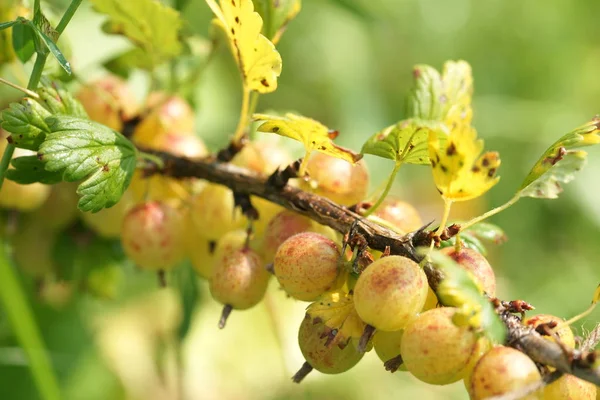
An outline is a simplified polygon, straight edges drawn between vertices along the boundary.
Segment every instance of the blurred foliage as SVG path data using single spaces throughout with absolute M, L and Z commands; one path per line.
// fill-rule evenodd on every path
M 367 137 L 405 117 L 405 96 L 412 84 L 412 66 L 425 63 L 440 68 L 445 60 L 467 59 L 473 69 L 475 90 L 473 102 L 474 124 L 488 149 L 499 151 L 502 157 L 501 180 L 484 198 L 456 206 L 450 218 L 465 220 L 508 200 L 544 149 L 562 135 L 585 122 L 600 110 L 600 25 L 596 22 L 600 11 L 600 1 L 540 1 L 510 2 L 502 0 L 304 0 L 302 12 L 289 26 L 278 46 L 284 65 L 277 92 L 261 97 L 257 110 L 293 111 L 314 118 L 340 132 L 339 143 L 358 151 Z M 200 288 L 201 305 L 180 354 L 187 371 L 182 388 L 194 399 L 387 399 L 393 396 L 458 399 L 468 398 L 461 383 L 439 388 L 420 383 L 405 373 L 386 373 L 375 355 L 369 354 L 356 368 L 340 376 L 311 375 L 302 385 L 292 385 L 289 379 L 302 362 L 295 335 L 306 305 L 288 300 L 273 286 L 264 304 L 246 312 L 234 313 L 224 332 L 216 329 L 220 308 L 210 300 L 205 285 Z M 498 248 L 490 247 L 489 257 L 498 277 L 498 295 L 505 299 L 523 299 L 535 305 L 538 311 L 568 318 L 585 309 L 600 278 L 598 235 L 600 228 L 599 150 L 592 149 L 587 167 L 556 201 L 526 199 L 490 220 L 503 228 L 510 240 Z M 68 399 L 126 399 L 125 391 L 92 343 L 101 323 L 96 317 L 113 312 L 121 302 L 156 286 L 155 277 L 133 272 L 130 265 L 122 296 L 112 301 L 95 300 L 85 293 L 59 311 L 36 301 L 34 283 L 25 280 L 41 329 Z M 223 146 L 236 126 L 240 102 L 239 75 L 229 51 L 222 45 L 201 77 L 193 96 L 197 109 L 198 132 L 213 150 Z M 103 19 L 85 4 L 64 33 L 72 48 L 72 68 L 84 81 L 104 73 L 100 65 L 131 48 L 122 38 L 106 36 L 100 29 Z M 10 332 L 5 316 L 0 310 L 0 398 L 38 399 L 23 355 Z M 442 206 L 428 168 L 409 166 L 400 171 L 394 191 L 418 207 L 426 221 L 440 218 Z M 187 22 L 184 29 L 207 37 L 211 13 L 203 0 L 177 1 Z M 389 173 L 389 163 L 367 155 L 375 189 Z M 0 72 L 3 77 L 22 84 L 28 74 L 8 66 Z M 141 74 L 132 74 L 128 79 L 142 98 L 148 80 Z M 19 94 L 0 86 L 0 104 L 15 98 Z M 600 318 L 596 310 L 579 327 L 590 329 Z M 60 12 L 67 1 L 52 1 L 45 5 Z

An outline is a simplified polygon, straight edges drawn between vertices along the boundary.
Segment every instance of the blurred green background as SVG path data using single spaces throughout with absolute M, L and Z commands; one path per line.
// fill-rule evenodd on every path
M 258 110 L 293 110 L 316 119 L 341 132 L 339 143 L 358 150 L 369 135 L 403 118 L 405 95 L 412 84 L 412 67 L 419 63 L 441 68 L 446 59 L 466 59 L 472 66 L 475 80 L 474 125 L 487 148 L 501 153 L 500 183 L 482 199 L 457 206 L 453 218 L 468 218 L 508 200 L 543 150 L 563 134 L 591 119 L 600 109 L 600 1 L 415 0 L 304 0 L 301 13 L 289 26 L 278 47 L 284 61 L 278 91 L 261 97 Z M 224 332 L 216 328 L 220 308 L 210 298 L 205 284 L 201 284 L 201 304 L 182 352 L 185 369 L 183 389 L 189 399 L 310 399 L 467 398 L 461 382 L 445 387 L 433 387 L 417 381 L 405 373 L 388 374 L 374 354 L 368 354 L 354 370 L 336 377 L 314 373 L 299 386 L 288 379 L 303 362 L 294 337 L 306 304 L 291 301 L 273 286 L 264 305 L 233 315 Z M 505 229 L 510 241 L 491 250 L 490 260 L 496 271 L 501 299 L 523 299 L 535 305 L 538 311 L 567 318 L 585 310 L 600 279 L 600 183 L 600 150 L 591 148 L 588 165 L 557 200 L 526 199 L 491 220 Z M 31 300 L 67 399 L 134 399 L 136 391 L 121 384 L 123 376 L 147 389 L 157 382 L 144 382 L 132 343 L 137 343 L 137 336 L 112 336 L 106 326 L 123 326 L 136 330 L 121 318 L 99 317 L 120 306 L 122 300 L 141 295 L 155 285 L 154 277 L 129 270 L 123 294 L 116 301 L 102 302 L 81 294 L 64 309 L 56 310 Z M 239 78 L 229 53 L 223 47 L 209 64 L 194 94 L 197 111 L 197 132 L 213 150 L 223 146 L 236 125 L 239 111 Z M 103 35 L 99 28 L 103 18 L 93 12 L 85 2 L 64 34 L 71 46 L 73 67 L 86 81 L 103 73 L 99 65 L 127 47 L 124 40 Z M 0 309 L 0 399 L 38 399 L 26 362 Z M 428 168 L 407 166 L 400 173 L 393 191 L 418 207 L 426 221 L 441 218 L 441 205 Z M 190 0 L 183 11 L 190 30 L 207 38 L 211 14 L 203 0 Z M 388 176 L 392 163 L 367 156 L 374 188 Z M 161 353 L 166 377 L 176 364 L 171 344 L 160 343 Z M 598 310 L 577 326 L 580 334 L 600 320 Z M 115 348 L 110 354 L 124 358 L 117 362 L 102 355 L 95 343 Z M 177 315 L 176 299 L 164 300 L 163 306 L 165 315 Z M 143 89 L 146 77 L 133 75 L 130 83 Z M 156 310 L 145 319 L 154 323 L 164 314 Z M 65 2 L 56 1 L 45 5 L 60 11 Z M 150 399 L 170 398 L 156 389 Z M 26 285 L 33 294 L 33 285 L 27 281 Z

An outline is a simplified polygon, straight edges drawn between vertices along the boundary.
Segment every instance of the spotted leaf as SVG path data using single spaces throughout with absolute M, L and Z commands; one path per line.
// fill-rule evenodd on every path
M 214 25 L 223 31 L 227 37 L 229 45 L 240 71 L 244 85 L 247 89 L 262 93 L 268 93 L 277 89 L 277 79 L 281 73 L 282 63 L 281 57 L 271 41 L 261 34 L 263 23 L 262 19 L 258 13 L 254 11 L 254 6 L 251 0 L 220 0 L 218 5 L 215 0 L 205 0 L 217 18 L 212 21 Z
M 420 164 L 424 165 L 429 164 L 428 143 L 429 132 L 432 130 L 441 130 L 445 129 L 443 124 L 429 121 L 414 119 L 410 119 L 401 121 L 384 129 L 370 137 L 361 149 L 361 154 L 371 154 L 403 163 Z
M 426 65 L 416 65 L 413 71 L 415 85 L 409 94 L 408 103 L 408 115 L 424 120 L 443 121 L 451 130 L 457 125 L 470 125 L 472 117 L 471 99 L 473 90 L 473 82 L 470 65 L 464 61 L 449 61 L 444 64 L 442 75 L 433 67 Z
M 326 126 L 315 120 L 305 117 L 289 113 L 282 117 L 259 114 L 254 114 L 254 121 L 265 121 L 256 129 L 260 132 L 267 132 L 285 136 L 303 143 L 305 149 L 308 154 L 315 150 L 354 163 L 361 159 L 361 155 L 333 143 L 332 139 L 337 136 L 337 131 L 331 131 Z
M 600 143 L 600 119 L 595 117 L 592 121 L 563 136 L 542 154 L 520 187 L 517 194 L 520 197 L 551 198 L 557 198 L 562 191 L 562 184 L 572 181 L 575 177 L 575 173 L 583 168 L 586 161 L 587 153 L 579 148 Z
M 500 165 L 500 159 L 497 152 L 487 152 L 481 155 L 483 148 L 483 141 L 478 139 L 474 128 L 462 124 L 455 127 L 450 133 L 447 138 L 441 137 L 439 132 L 430 131 L 428 144 L 434 180 L 438 189 L 444 198 L 453 201 L 462 201 L 472 199 L 482 195 L 498 182 L 499 178 L 495 176 L 497 169 Z

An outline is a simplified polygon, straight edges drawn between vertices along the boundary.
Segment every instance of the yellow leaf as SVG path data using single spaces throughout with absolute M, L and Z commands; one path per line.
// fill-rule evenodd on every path
M 352 296 L 343 291 L 332 291 L 324 294 L 316 301 L 307 307 L 307 314 L 316 322 L 322 323 L 327 327 L 336 332 L 336 334 L 330 345 L 341 343 L 346 343 L 351 339 L 360 339 L 366 325 L 359 317 L 355 309 Z
M 447 105 L 445 111 L 444 122 L 451 130 L 460 125 L 471 125 L 472 113 L 471 101 L 473 90 L 473 82 L 471 68 L 469 64 L 465 61 L 449 61 L 444 64 L 442 78 Z
M 217 18 L 213 20 L 214 24 L 224 31 L 229 40 L 229 44 L 242 76 L 244 86 L 251 90 L 261 93 L 268 93 L 277 89 L 277 79 L 281 72 L 282 64 L 281 57 L 272 42 L 260 33 L 262 28 L 263 22 L 259 14 L 254 11 L 252 0 L 220 0 L 220 7 L 215 0 L 205 0 Z
M 443 198 L 454 201 L 464 201 L 480 196 L 497 183 L 500 178 L 495 176 L 497 169 L 500 165 L 499 155 L 495 152 L 487 152 L 480 156 L 483 146 L 483 140 L 478 140 L 475 129 L 468 125 L 457 124 L 446 138 L 439 137 L 442 133 L 434 131 L 430 132 L 428 145 L 434 181 Z
M 599 284 L 596 289 L 593 296 L 592 303 L 593 304 L 595 304 L 599 302 L 600 300 L 600 284 Z
M 332 139 L 337 136 L 337 131 L 332 131 L 318 121 L 298 115 L 287 113 L 284 117 L 256 114 L 254 116 L 254 121 L 266 121 L 256 129 L 261 132 L 275 133 L 282 136 L 285 136 L 303 143 L 307 154 L 314 150 L 354 163 L 361 159 L 361 155 L 333 143 Z

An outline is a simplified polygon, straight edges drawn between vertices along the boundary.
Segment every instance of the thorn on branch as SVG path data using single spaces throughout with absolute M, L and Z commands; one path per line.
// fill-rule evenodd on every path
M 301 160 L 297 160 L 286 167 L 282 170 L 278 169 L 270 175 L 267 181 L 267 185 L 276 189 L 279 190 L 286 186 L 290 179 L 298 177 L 298 173 L 301 162 Z
M 243 193 L 233 192 L 235 207 L 239 207 L 244 215 L 250 220 L 253 221 L 258 220 L 259 216 L 258 210 L 253 206 L 251 202 L 250 197 L 247 193 Z
M 136 115 L 136 116 L 130 119 L 125 120 L 121 121 L 123 122 L 123 127 L 121 131 L 122 134 L 127 138 L 131 138 L 133 135 L 135 130 L 142 120 L 142 116 L 140 115 Z
M 248 141 L 247 137 L 243 137 L 239 142 L 234 141 L 230 142 L 228 146 L 224 149 L 220 150 L 217 154 L 217 161 L 225 163 L 230 162 L 243 148 Z

